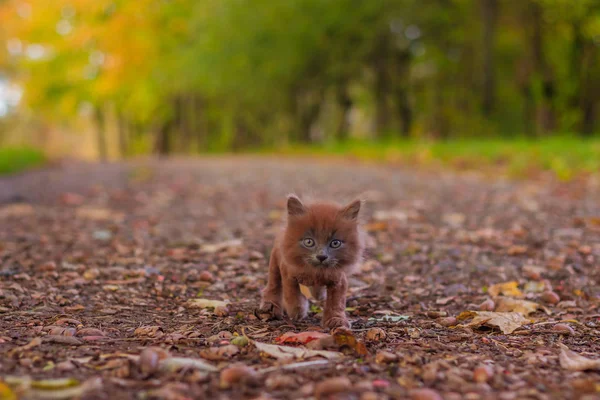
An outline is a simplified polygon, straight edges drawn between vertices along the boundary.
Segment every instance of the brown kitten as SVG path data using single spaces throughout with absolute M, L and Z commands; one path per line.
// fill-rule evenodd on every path
M 329 203 L 316 203 L 304 205 L 298 197 L 290 194 L 287 201 L 288 221 L 284 231 L 277 237 L 271 255 L 269 268 L 268 283 L 262 294 L 261 311 L 271 313 L 277 317 L 281 316 L 284 310 L 289 317 L 296 320 L 306 317 L 308 309 L 308 301 L 301 292 L 299 284 L 309 287 L 313 296 L 319 300 L 326 296 L 322 325 L 328 328 L 351 327 L 345 315 L 346 302 L 347 278 L 362 257 L 364 245 L 358 219 L 361 202 L 357 200 L 343 207 Z

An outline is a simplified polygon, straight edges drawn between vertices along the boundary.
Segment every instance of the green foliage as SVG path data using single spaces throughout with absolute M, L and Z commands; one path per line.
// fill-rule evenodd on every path
M 365 161 L 391 162 L 406 165 L 416 165 L 425 166 L 440 165 L 464 170 L 485 171 L 505 173 L 510 177 L 519 178 L 544 171 L 551 172 L 560 179 L 568 180 L 582 173 L 598 173 L 600 169 L 600 139 L 582 139 L 573 134 L 539 139 L 533 139 L 525 137 L 510 138 L 462 139 L 441 142 L 437 141 L 401 140 L 377 141 L 353 140 L 343 142 L 336 142 L 321 146 L 296 146 L 279 149 L 280 153 L 294 155 L 309 154 L 350 157 Z
M 282 144 L 332 142 L 362 135 L 378 140 L 406 137 L 437 139 L 524 135 L 540 138 L 559 131 L 590 135 L 600 130 L 600 1 L 594 0 L 525 0 L 514 4 L 497 0 L 436 0 L 425 6 L 419 0 L 387 0 L 367 1 L 345 0 L 81 0 L 31 1 L 7 0 L 0 4 L 0 40 L 10 41 L 0 54 L 0 71 L 24 88 L 23 110 L 32 110 L 41 121 L 54 126 L 77 126 L 74 120 L 93 117 L 101 136 L 113 111 L 119 115 L 117 124 L 134 128 L 119 130 L 123 155 L 149 151 L 172 152 L 221 151 Z M 29 49 L 42 45 L 44 56 L 30 57 Z
M 41 165 L 46 161 L 44 154 L 40 150 L 29 148 L 10 148 L 0 148 L 0 174 L 4 174 L 15 173 Z

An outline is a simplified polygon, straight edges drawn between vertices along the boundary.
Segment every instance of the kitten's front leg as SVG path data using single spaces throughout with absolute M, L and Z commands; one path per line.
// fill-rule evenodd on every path
M 308 306 L 308 301 L 304 295 L 301 292 L 299 284 L 294 278 L 287 276 L 282 276 L 283 292 L 283 302 L 286 313 L 292 320 L 302 320 L 307 316 Z
M 350 328 L 350 324 L 346 317 L 345 309 L 346 307 L 346 293 L 348 285 L 346 276 L 342 275 L 340 281 L 333 285 L 327 286 L 327 298 L 324 310 L 323 318 L 322 322 L 323 326 L 332 329 L 339 327 L 343 327 Z
M 279 258 L 276 249 L 273 249 L 271 256 L 269 266 L 268 280 L 266 288 L 262 292 L 262 297 L 260 307 L 260 312 L 268 313 L 277 318 L 281 317 L 283 313 L 282 304 L 282 280 L 279 262 Z

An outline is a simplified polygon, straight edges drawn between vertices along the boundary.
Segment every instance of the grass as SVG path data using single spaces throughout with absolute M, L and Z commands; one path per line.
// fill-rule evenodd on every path
M 299 146 L 279 149 L 278 153 L 296 155 L 348 156 L 364 161 L 373 161 L 427 167 L 448 167 L 459 170 L 476 170 L 484 172 L 502 173 L 513 178 L 527 177 L 542 172 L 553 172 L 560 180 L 569 180 L 582 174 L 596 173 L 600 171 L 600 137 L 585 139 L 573 136 L 556 136 L 540 139 L 517 138 L 471 139 L 460 139 L 448 141 L 405 141 L 395 140 L 380 142 L 361 140 L 353 140 L 342 143 L 326 143 L 321 145 Z
M 15 173 L 37 166 L 44 164 L 46 159 L 42 151 L 31 148 L 16 148 L 9 147 L 5 148 L 0 148 L 0 175 Z

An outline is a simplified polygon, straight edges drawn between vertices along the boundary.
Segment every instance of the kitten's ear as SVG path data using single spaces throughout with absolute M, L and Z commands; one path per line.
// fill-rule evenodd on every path
M 345 218 L 351 220 L 356 220 L 358 217 L 362 202 L 359 200 L 355 200 L 349 204 L 342 209 L 341 211 L 341 215 Z
M 303 215 L 306 211 L 306 209 L 304 205 L 298 197 L 292 194 L 288 196 L 287 203 L 288 216 L 298 216 Z

